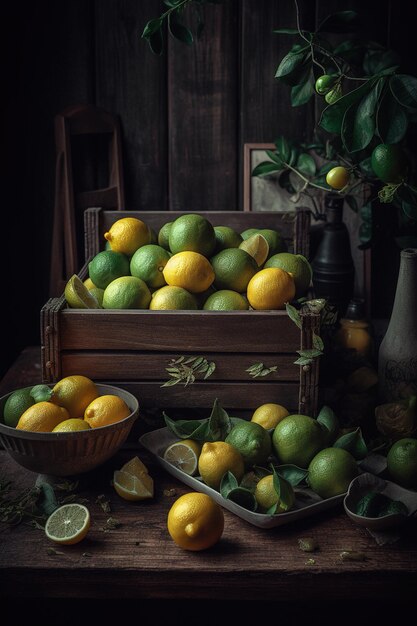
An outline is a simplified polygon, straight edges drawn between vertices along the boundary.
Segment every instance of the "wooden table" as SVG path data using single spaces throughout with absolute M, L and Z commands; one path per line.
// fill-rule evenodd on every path
M 180 550 L 169 537 L 166 527 L 167 514 L 175 498 L 190 489 L 165 472 L 134 439 L 103 466 L 79 479 L 79 498 L 85 498 L 92 517 L 92 527 L 86 539 L 78 545 L 62 547 L 51 544 L 41 530 L 22 524 L 11 529 L 2 527 L 0 537 L 0 596 L 58 598 L 116 598 L 178 600 L 189 598 L 199 599 L 284 601 L 288 603 L 327 601 L 375 601 L 374 607 L 381 607 L 384 601 L 409 601 L 417 587 L 417 527 L 415 519 L 402 528 L 401 538 L 393 544 L 378 545 L 365 529 L 355 526 L 345 514 L 342 505 L 287 526 L 266 530 L 252 526 L 225 510 L 225 529 L 221 542 L 206 552 L 193 553 Z M 133 504 L 122 500 L 110 485 L 113 471 L 136 454 L 143 459 L 155 481 L 155 499 Z M 24 350 L 0 385 L 1 395 L 21 386 L 39 383 L 39 347 Z M 22 489 L 33 485 L 37 476 L 17 465 L 5 451 L 0 450 L 0 480 L 11 480 Z M 320 546 L 313 555 L 300 551 L 297 539 L 312 536 Z M 343 562 L 340 555 L 345 549 L 363 552 L 366 558 L 363 562 Z M 111 513 L 105 513 L 97 499 L 102 495 L 111 502 Z M 112 530 L 107 523 L 110 516 L 121 524 Z

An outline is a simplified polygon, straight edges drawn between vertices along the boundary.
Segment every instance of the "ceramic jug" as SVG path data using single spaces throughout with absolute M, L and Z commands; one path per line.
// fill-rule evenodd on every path
M 380 402 L 391 402 L 409 397 L 417 393 L 417 248 L 408 248 L 401 251 L 400 266 L 393 308 L 388 327 L 379 349 L 378 360 L 379 394 Z

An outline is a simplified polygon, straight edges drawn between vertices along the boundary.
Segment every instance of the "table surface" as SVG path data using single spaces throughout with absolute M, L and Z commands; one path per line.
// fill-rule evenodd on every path
M 92 526 L 85 540 L 74 546 L 57 546 L 48 540 L 43 531 L 23 523 L 11 528 L 0 524 L 0 595 L 60 598 L 107 598 L 179 599 L 183 598 L 231 600 L 252 598 L 270 600 L 283 597 L 287 601 L 299 599 L 301 588 L 304 600 L 325 598 L 330 591 L 334 600 L 389 598 L 393 601 L 412 597 L 417 581 L 417 520 L 411 520 L 401 529 L 400 538 L 393 544 L 378 545 L 366 529 L 354 525 L 339 503 L 335 508 L 287 525 L 267 530 L 254 527 L 225 509 L 225 532 L 219 543 L 209 550 L 195 553 L 181 550 L 171 539 L 166 528 L 167 514 L 175 499 L 190 489 L 164 471 L 135 438 L 131 439 L 107 464 L 79 478 L 77 497 L 86 501 L 92 517 Z M 155 483 L 155 496 L 153 500 L 131 503 L 121 499 L 111 486 L 112 472 L 137 454 L 146 463 Z M 0 395 L 19 387 L 40 383 L 40 349 L 36 346 L 25 349 L 0 383 Z M 11 481 L 19 489 L 33 486 L 38 476 L 17 465 L 5 450 L 0 450 L 0 481 Z M 299 550 L 298 539 L 306 537 L 315 539 L 320 549 L 311 554 Z M 340 554 L 347 549 L 365 554 L 365 561 L 342 561 Z M 100 504 L 100 495 L 110 502 L 111 512 L 107 514 Z M 110 516 L 120 524 L 114 529 L 108 522 Z

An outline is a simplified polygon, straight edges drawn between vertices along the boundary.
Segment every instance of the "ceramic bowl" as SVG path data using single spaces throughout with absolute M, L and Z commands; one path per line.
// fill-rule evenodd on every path
M 69 433 L 38 433 L 20 430 L 8 426 L 0 422 L 0 441 L 8 453 L 18 464 L 31 471 L 52 476 L 72 476 L 84 473 L 93 469 L 102 464 L 113 456 L 120 448 L 126 440 L 139 413 L 139 405 L 136 397 L 121 388 L 97 383 L 97 387 L 100 395 L 113 394 L 122 398 L 126 403 L 131 411 L 129 416 L 122 420 L 111 425 L 88 430 Z M 10 394 L 0 397 L 0 417 L 5 403 Z
M 363 473 L 354 479 L 351 483 L 344 499 L 344 508 L 347 514 L 354 523 L 372 530 L 378 531 L 400 525 L 417 511 L 417 492 L 405 489 L 394 483 L 376 476 L 370 473 Z M 375 518 L 360 516 L 355 513 L 358 502 L 364 495 L 371 491 L 375 491 L 383 494 L 393 500 L 401 501 L 408 508 L 408 515 L 396 514 L 391 514 Z

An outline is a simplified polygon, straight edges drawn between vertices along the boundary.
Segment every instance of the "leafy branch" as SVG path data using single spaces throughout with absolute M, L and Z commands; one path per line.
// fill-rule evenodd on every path
M 307 349 L 296 351 L 300 356 L 294 363 L 294 364 L 307 367 L 313 363 L 313 359 L 323 355 L 324 348 L 323 339 L 313 331 L 312 336 L 313 349 Z M 286 310 L 288 315 L 300 330 L 302 329 L 302 323 L 299 310 L 294 306 L 286 302 Z M 318 300 L 308 301 L 304 304 L 307 306 L 311 303 L 313 303 L 311 307 L 309 307 L 312 312 L 318 313 L 320 312 L 322 316 L 326 306 L 326 301 L 322 299 L 316 299 Z
M 181 383 L 186 387 L 190 384 L 194 383 L 198 374 L 204 374 L 203 381 L 212 375 L 216 368 L 215 362 L 210 362 L 202 356 L 190 357 L 180 356 L 179 358 L 171 360 L 166 370 L 170 376 L 169 380 L 162 384 L 161 387 L 166 387 L 175 385 Z
M 249 373 L 250 376 L 254 378 L 260 377 L 264 377 L 268 375 L 273 372 L 277 371 L 277 366 L 265 367 L 263 363 L 256 363 L 244 370 Z

